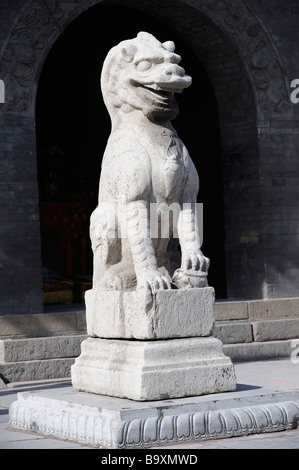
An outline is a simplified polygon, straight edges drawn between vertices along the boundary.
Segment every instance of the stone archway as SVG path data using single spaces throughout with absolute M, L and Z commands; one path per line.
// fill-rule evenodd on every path
M 276 52 L 261 24 L 244 4 L 241 0 L 234 1 L 226 0 L 182 0 L 159 2 L 155 0 L 148 2 L 144 1 L 128 0 L 125 6 L 131 6 L 140 10 L 146 7 L 148 12 L 157 17 L 164 20 L 178 31 L 198 52 L 202 59 L 205 52 L 205 44 L 201 42 L 203 35 L 202 27 L 204 21 L 204 29 L 214 24 L 234 46 L 246 68 L 252 84 L 252 89 L 255 96 L 257 113 L 259 120 L 267 117 L 272 112 L 280 114 L 287 112 L 290 108 L 286 85 Z M 69 23 L 93 5 L 106 2 L 102 0 L 61 1 L 53 0 L 32 0 L 26 8 L 21 10 L 12 29 L 1 57 L 1 66 L 4 81 L 7 85 L 6 102 L 2 107 L 2 112 L 33 112 L 36 86 L 43 63 L 51 46 Z M 107 3 L 117 4 L 116 0 Z M 211 21 L 208 26 L 207 17 Z
M 270 114 L 287 114 L 290 106 L 283 74 L 275 50 L 262 26 L 242 1 L 218 0 L 181 0 L 161 2 L 157 1 L 129 0 L 125 5 L 141 10 L 146 8 L 148 13 L 164 21 L 175 29 L 195 51 L 204 66 L 213 85 L 218 104 L 222 143 L 222 156 L 224 179 L 224 199 L 226 215 L 226 246 L 228 289 L 228 297 L 260 298 L 264 273 L 262 246 L 257 243 L 263 231 L 263 222 L 261 214 L 261 197 L 259 176 L 259 142 L 258 127 L 262 127 Z M 95 0 L 67 1 L 45 0 L 33 0 L 19 12 L 1 57 L 2 78 L 6 86 L 6 102 L 1 105 L 2 116 L 20 118 L 10 120 L 13 126 L 25 122 L 27 166 L 36 167 L 35 155 L 36 151 L 34 138 L 35 118 L 35 100 L 39 77 L 49 50 L 68 24 L 89 8 L 99 3 L 118 3 Z M 38 232 L 38 220 L 34 229 Z M 31 210 L 36 215 L 36 207 Z

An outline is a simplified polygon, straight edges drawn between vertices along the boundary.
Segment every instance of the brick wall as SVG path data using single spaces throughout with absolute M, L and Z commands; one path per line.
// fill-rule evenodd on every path
M 0 104 L 0 267 L 0 315 L 8 314 L 39 313 L 43 311 L 42 301 L 43 303 L 41 268 L 41 252 L 40 243 L 38 195 L 35 131 L 35 121 L 33 113 L 3 112 Z M 21 14 L 31 2 L 27 0 L 17 0 L 13 2 L 9 0 L 1 0 L 0 11 L 0 79 L 4 74 L 1 64 L 1 60 L 11 31 Z M 10 83 L 6 83 L 6 102 L 9 98 L 10 90 Z
M 268 114 L 263 121 L 258 123 L 259 127 L 259 142 L 261 186 L 261 193 L 263 209 L 263 232 L 261 240 L 263 251 L 265 270 L 265 279 L 263 284 L 264 296 L 271 298 L 280 297 L 297 296 L 299 288 L 299 159 L 298 153 L 299 143 L 299 105 L 291 104 L 290 111 L 282 115 Z M 292 80 L 299 77 L 299 32 L 298 28 L 299 14 L 299 6 L 297 0 L 271 0 L 264 2 L 257 0 L 247 0 L 246 4 L 259 19 L 265 28 L 277 51 L 286 82 L 288 87 Z M 289 94 L 294 90 L 289 87 Z
M 42 311 L 41 259 L 40 252 L 40 243 L 38 197 L 36 163 L 34 147 L 35 143 L 35 132 L 34 119 L 15 114 L 11 115 L 0 116 L 1 165 L 0 170 L 0 198 L 1 202 L 0 217 L 0 282 L 1 286 L 0 305 L 0 314 L 19 313 L 34 313 Z

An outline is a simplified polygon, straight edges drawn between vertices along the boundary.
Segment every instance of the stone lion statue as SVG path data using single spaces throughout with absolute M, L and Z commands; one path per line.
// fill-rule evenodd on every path
M 111 118 L 112 128 L 103 159 L 99 190 L 99 203 L 91 217 L 90 233 L 94 255 L 94 270 L 93 287 L 102 290 L 146 289 L 153 292 L 160 289 L 203 287 L 207 285 L 207 275 L 209 262 L 200 249 L 199 231 L 196 214 L 196 199 L 199 187 L 198 174 L 185 146 L 179 138 L 171 123 L 178 113 L 178 104 L 173 95 L 189 87 L 192 80 L 179 64 L 181 57 L 175 53 L 175 44 L 171 41 L 161 43 L 150 33 L 140 32 L 136 38 L 122 42 L 110 50 L 103 65 L 101 83 L 103 98 Z M 169 217 L 164 218 L 168 208 L 176 208 L 167 212 Z M 167 218 L 167 231 L 163 230 Z M 176 229 L 179 236 L 174 236 Z

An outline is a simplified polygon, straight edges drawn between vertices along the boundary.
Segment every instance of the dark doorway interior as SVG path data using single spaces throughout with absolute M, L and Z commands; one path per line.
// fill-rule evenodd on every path
M 81 302 L 84 289 L 89 288 L 92 274 L 92 256 L 89 240 L 89 216 L 97 204 L 98 186 L 102 157 L 110 131 L 110 119 L 102 100 L 100 89 L 100 73 L 102 64 L 109 49 L 121 41 L 135 36 L 141 30 L 151 32 L 161 41 L 174 40 L 177 52 L 182 56 L 182 65 L 193 79 L 193 85 L 178 97 L 181 112 L 173 124 L 186 145 L 199 173 L 201 184 L 198 201 L 203 203 L 204 210 L 203 253 L 211 259 L 209 284 L 215 288 L 217 298 L 226 298 L 224 239 L 224 226 L 220 145 L 217 105 L 210 82 L 198 58 L 190 46 L 167 25 L 148 15 L 135 10 L 118 6 L 99 5 L 91 8 L 71 23 L 53 46 L 44 65 L 39 83 L 36 105 L 36 122 L 42 241 L 42 254 L 44 281 L 45 303 Z

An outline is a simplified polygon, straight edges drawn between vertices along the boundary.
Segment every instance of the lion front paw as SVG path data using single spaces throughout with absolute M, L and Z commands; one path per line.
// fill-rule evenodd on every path
M 205 287 L 208 286 L 207 277 L 210 260 L 204 256 L 200 250 L 193 252 L 185 252 L 182 257 L 182 263 L 181 268 L 176 270 L 172 278 L 172 283 L 180 289 Z
M 174 274 L 172 278 L 172 282 L 177 288 L 182 289 L 195 288 L 208 287 L 207 277 L 207 273 L 206 272 L 190 270 L 185 271 L 182 269 L 177 269 Z
M 158 270 L 150 270 L 139 275 L 137 287 L 138 289 L 142 289 L 143 288 L 152 292 L 154 292 L 158 290 L 162 290 L 171 289 L 171 285 L 169 279 L 165 276 L 161 274 Z

